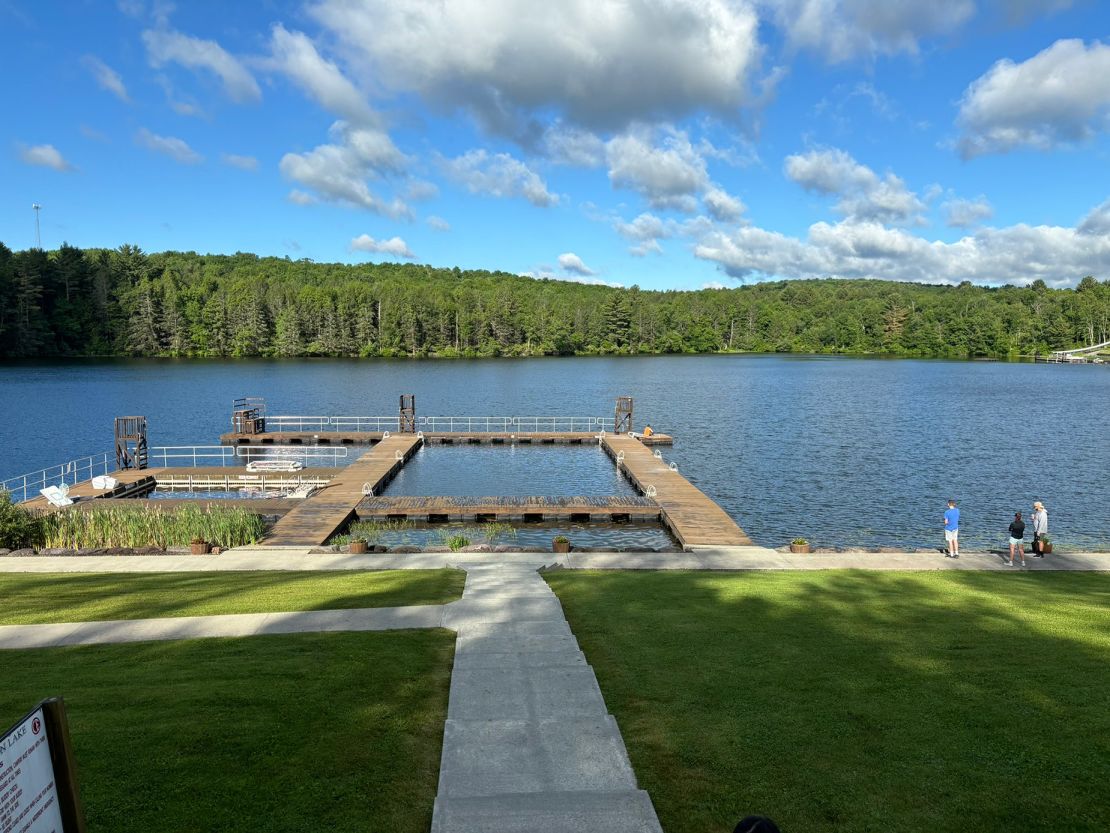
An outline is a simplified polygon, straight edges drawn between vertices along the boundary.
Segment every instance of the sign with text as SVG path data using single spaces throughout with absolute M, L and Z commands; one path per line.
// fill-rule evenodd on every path
M 44 711 L 41 705 L 27 716 L 0 740 L 0 833 L 63 833 L 62 818 Z

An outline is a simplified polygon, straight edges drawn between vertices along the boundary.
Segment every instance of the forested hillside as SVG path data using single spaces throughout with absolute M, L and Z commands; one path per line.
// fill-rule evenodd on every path
M 1076 290 L 1051 290 L 1040 282 L 1028 288 L 941 287 L 881 281 L 831 280 L 764 283 L 723 290 L 657 292 L 534 279 L 503 273 L 393 264 L 347 266 L 239 254 L 227 256 L 172 252 L 148 255 L 135 247 L 12 251 L 0 243 L 0 356 L 7 358 L 67 356 L 502 356 L 565 354 L 745 351 L 880 353 L 913 356 L 1001 356 L 1036 353 L 1110 339 L 1110 282 L 1085 277 Z

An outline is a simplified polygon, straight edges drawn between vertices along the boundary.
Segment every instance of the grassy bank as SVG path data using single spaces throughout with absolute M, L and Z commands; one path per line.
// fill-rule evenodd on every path
M 830 571 L 819 573 L 585 573 L 570 571 L 548 575 L 620 725 L 640 782 L 650 793 L 667 833 L 729 830 L 744 814 L 769 814 L 786 831 L 1101 831 L 1110 829 L 1106 784 L 1110 781 L 1110 575 L 1052 573 L 1015 575 Z
M 466 574 L 457 570 L 399 570 L 374 572 L 330 571 L 308 572 L 281 571 L 165 573 L 0 573 L 0 625 L 224 614 L 443 604 L 460 598 Z
M 314 634 L 77 647 L 29 651 L 0 651 L 0 724 L 8 725 L 44 696 L 62 694 L 66 699 L 89 830 L 104 833 L 220 831 L 428 831 L 435 793 L 454 642 L 453 633 L 438 631 Z

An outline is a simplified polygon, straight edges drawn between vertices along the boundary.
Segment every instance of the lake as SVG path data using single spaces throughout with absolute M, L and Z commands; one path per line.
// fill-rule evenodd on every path
M 265 396 L 270 414 L 337 415 L 395 415 L 400 393 L 415 393 L 418 415 L 571 415 L 612 417 L 616 395 L 634 396 L 637 429 L 647 422 L 677 439 L 663 456 L 726 510 L 760 545 L 779 546 L 800 535 L 821 546 L 942 546 L 941 515 L 948 497 L 956 497 L 962 512 L 961 537 L 967 549 L 1001 546 L 1014 510 L 1028 515 L 1035 498 L 1047 504 L 1053 537 L 1060 548 L 1110 548 L 1110 368 L 1035 364 L 747 355 L 442 361 L 331 360 L 93 361 L 0 365 L 0 392 L 10 414 L 0 427 L 1 478 L 112 449 L 112 419 L 119 415 L 147 415 L 152 445 L 211 445 L 229 428 L 231 403 L 236 396 Z M 484 484 L 505 483 L 504 493 L 514 493 L 513 472 L 527 456 L 499 458 L 494 450 L 474 456 L 457 478 L 479 470 Z M 569 471 L 579 464 L 578 449 L 567 453 Z

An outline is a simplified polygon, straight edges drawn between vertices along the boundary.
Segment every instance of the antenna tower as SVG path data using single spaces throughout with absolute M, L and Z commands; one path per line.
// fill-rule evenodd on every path
M 41 249 L 42 247 L 41 241 L 40 218 L 41 205 L 37 203 L 33 203 L 32 207 L 35 213 L 36 223 L 36 234 L 37 248 Z

